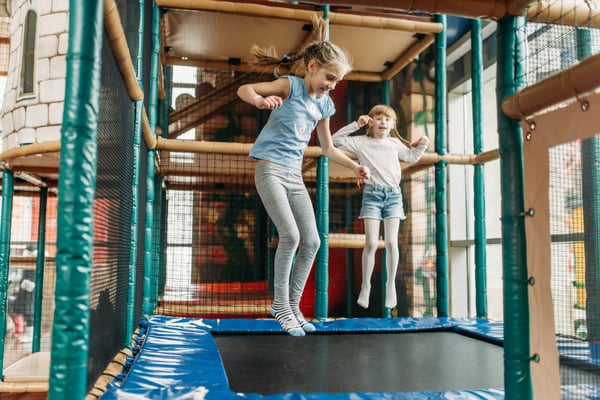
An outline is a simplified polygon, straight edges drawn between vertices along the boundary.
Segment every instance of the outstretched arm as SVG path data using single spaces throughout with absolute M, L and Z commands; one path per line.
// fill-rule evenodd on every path
M 332 137 L 335 146 L 343 146 L 346 138 L 352 133 L 358 130 L 365 125 L 370 121 L 370 117 L 367 115 L 361 115 L 357 120 L 344 126 L 334 133 Z
M 317 128 L 317 133 L 323 154 L 335 162 L 353 170 L 356 176 L 363 179 L 369 179 L 370 175 L 369 167 L 362 166 L 349 157 L 342 151 L 336 148 L 333 143 L 329 126 L 329 118 L 319 121 Z
M 406 147 L 402 145 L 403 151 L 401 150 L 399 154 L 399 159 L 406 162 L 417 162 L 421 158 L 430 142 L 426 136 L 424 136 L 411 143 L 411 148 Z

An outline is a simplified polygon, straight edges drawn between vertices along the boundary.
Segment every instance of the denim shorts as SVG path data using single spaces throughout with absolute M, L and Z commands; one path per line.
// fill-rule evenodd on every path
M 362 203 L 359 218 L 367 218 L 380 220 L 390 218 L 395 218 L 406 219 L 404 211 L 401 191 L 399 187 L 386 187 L 374 185 L 365 185 L 363 192 Z

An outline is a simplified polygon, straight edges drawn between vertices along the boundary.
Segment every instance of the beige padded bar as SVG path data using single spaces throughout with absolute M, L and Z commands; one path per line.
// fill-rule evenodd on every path
M 238 155 L 248 155 L 253 144 L 251 143 L 215 142 L 172 139 L 166 139 L 158 136 L 156 149 L 161 150 L 194 153 L 208 153 Z M 416 164 L 434 164 L 440 161 L 445 161 L 451 164 L 456 164 L 471 165 L 484 163 L 499 158 L 499 153 L 498 149 L 488 151 L 478 154 L 453 154 L 439 155 L 435 153 L 425 153 Z M 308 146 L 303 155 L 308 158 L 316 158 L 323 155 L 321 148 L 318 146 Z M 344 152 L 352 157 L 352 153 Z
M 434 164 L 440 161 L 445 161 L 451 164 L 473 165 L 487 162 L 499 158 L 499 149 L 496 149 L 478 154 L 452 154 L 440 155 L 432 152 L 424 153 L 420 160 L 416 163 L 421 164 Z
M 457 1 L 447 0 L 443 1 L 437 0 L 342 0 L 338 1 L 334 0 L 318 0 L 317 3 L 335 6 L 361 6 L 371 8 L 380 8 L 399 11 L 412 12 L 423 12 L 435 14 L 446 14 L 463 16 L 473 18 L 478 18 L 498 20 L 510 11 L 514 15 L 520 15 L 524 13 L 528 5 L 537 2 L 535 1 L 516 0 L 511 1 L 503 0 L 465 0 Z
M 365 242 L 365 234 L 342 234 L 330 233 L 328 236 L 328 248 L 333 248 L 361 249 L 364 248 Z M 381 238 L 378 242 L 378 248 L 380 249 L 385 247 L 384 242 Z
M 257 4 L 210 0 L 156 0 L 157 5 L 169 8 L 176 8 L 193 10 L 212 11 L 244 15 L 287 19 L 310 22 L 312 17 L 317 13 L 322 15 L 322 11 L 318 12 Z M 374 28 L 432 34 L 441 32 L 443 27 L 439 23 L 399 18 L 393 18 L 363 15 L 364 16 L 330 12 L 326 15 L 328 22 L 332 25 L 339 25 Z
M 440 33 L 443 28 L 442 24 L 434 22 L 420 21 L 409 19 L 379 17 L 329 12 L 327 15 L 328 20 L 331 25 L 339 25 L 380 29 L 395 30 L 419 33 L 430 34 Z
M 600 54 L 589 57 L 561 72 L 546 79 L 527 87 L 505 99 L 502 104 L 502 109 L 505 114 L 510 117 L 517 120 L 523 117 L 528 117 L 562 103 L 579 97 L 581 99 L 585 94 L 590 93 L 600 87 Z
M 161 7 L 182 9 L 189 10 L 196 10 L 211 11 L 251 16 L 260 16 L 286 19 L 310 22 L 311 18 L 316 12 L 312 11 L 287 8 L 283 7 L 269 6 L 259 4 L 243 3 L 238 3 L 226 1 L 204 0 L 157 0 L 156 4 Z
M 24 157 L 32 155 L 36 155 L 40 154 L 58 152 L 60 151 L 60 141 L 47 141 L 49 142 L 38 143 L 34 143 L 18 147 L 12 148 L 0 153 L 0 161 L 8 162 L 13 159 L 20 157 Z
M 189 66 L 193 67 L 227 71 L 246 72 L 265 72 L 265 68 L 247 63 L 242 62 L 240 65 L 232 65 L 225 61 L 220 61 L 197 59 L 189 58 L 185 61 L 178 57 L 164 57 L 164 61 L 165 65 L 170 65 Z M 364 82 L 380 82 L 384 80 L 379 73 L 363 71 L 352 71 L 345 75 L 343 80 L 348 80 Z M 282 74 L 289 71 L 289 67 L 282 67 L 279 72 Z
M 142 118 L 142 131 L 144 139 L 149 150 L 150 149 L 155 149 L 157 143 L 156 136 L 152 132 L 147 114 L 146 110 L 144 107 Z
M 528 15 L 528 21 L 561 25 L 596 28 L 600 27 L 600 8 L 591 9 L 584 1 L 578 0 L 553 0 L 551 1 L 540 1 L 533 2 L 527 13 Z
M 142 100 L 144 95 L 137 81 L 131 58 L 115 0 L 105 0 L 104 4 L 105 24 L 105 28 L 109 42 L 119 68 L 124 79 L 124 82 L 131 100 L 134 101 Z
M 382 73 L 382 80 L 390 80 L 404 68 L 408 65 L 420 54 L 434 42 L 435 38 L 434 36 L 427 36 L 420 41 L 416 43 L 402 55 L 399 59 L 395 61 L 394 65 L 390 68 Z
M 105 28 L 109 42 L 119 68 L 121 72 L 128 95 L 132 101 L 140 101 L 144 99 L 144 94 L 140 87 L 134 70 L 132 61 L 115 0 L 105 0 L 104 4 L 105 24 Z M 145 108 L 142 119 L 142 130 L 144 139 L 149 149 L 154 149 L 156 145 L 155 135 L 152 133 Z

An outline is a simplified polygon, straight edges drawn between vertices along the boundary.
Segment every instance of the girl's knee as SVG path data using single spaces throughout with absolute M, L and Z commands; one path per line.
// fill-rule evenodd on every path
M 369 253 L 373 253 L 376 252 L 379 243 L 378 240 L 367 240 L 365 241 L 364 250 Z
M 296 249 L 298 246 L 300 242 L 300 236 L 298 232 L 296 231 L 291 231 L 281 235 L 280 233 L 279 240 L 279 246 L 282 247 L 280 246 Z
M 387 239 L 384 241 L 384 245 L 387 251 L 393 250 L 397 248 L 398 248 L 398 241 L 391 239 L 389 240 Z
M 320 238 L 319 236 L 315 236 L 313 237 L 305 238 L 302 243 L 303 246 L 305 246 L 315 252 L 320 248 L 321 242 Z

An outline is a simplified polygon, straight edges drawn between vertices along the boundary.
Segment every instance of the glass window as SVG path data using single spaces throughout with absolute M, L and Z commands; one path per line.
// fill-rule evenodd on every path
M 37 15 L 35 11 L 29 10 L 25 19 L 24 28 L 22 64 L 20 79 L 20 95 L 33 94 L 34 92 L 34 80 L 35 46 L 37 22 Z

